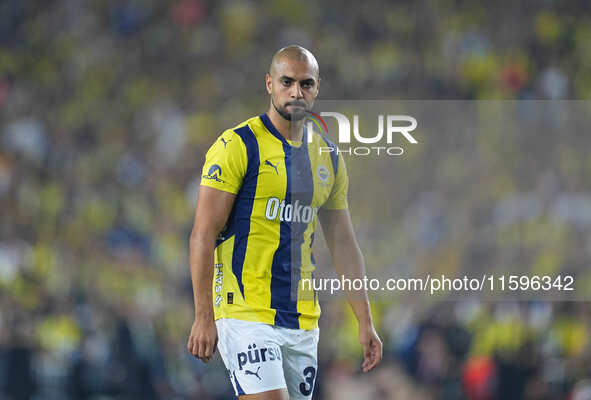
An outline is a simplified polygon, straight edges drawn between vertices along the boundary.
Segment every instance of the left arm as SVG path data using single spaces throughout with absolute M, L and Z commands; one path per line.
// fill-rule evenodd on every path
M 350 216 L 348 209 L 322 209 L 318 216 L 338 275 L 350 279 L 363 279 L 365 274 L 365 263 L 354 233 Z M 363 348 L 364 358 L 362 368 L 365 373 L 373 368 L 382 360 L 382 343 L 375 330 L 371 314 L 369 302 L 365 289 L 355 292 L 346 290 L 346 295 L 359 324 L 359 339 Z

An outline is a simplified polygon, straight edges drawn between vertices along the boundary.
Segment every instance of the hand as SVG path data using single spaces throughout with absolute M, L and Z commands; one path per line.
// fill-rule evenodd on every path
M 359 328 L 359 339 L 362 346 L 364 358 L 362 365 L 363 372 L 367 372 L 373 369 L 382 359 L 382 343 L 376 332 L 372 324 Z
M 202 319 L 195 319 L 191 329 L 191 332 L 188 341 L 187 348 L 190 353 L 204 362 L 208 362 L 214 353 L 216 349 L 218 341 L 217 329 L 213 318 L 206 318 Z

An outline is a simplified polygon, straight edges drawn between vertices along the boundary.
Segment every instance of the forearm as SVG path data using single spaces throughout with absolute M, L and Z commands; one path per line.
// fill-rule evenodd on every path
M 211 234 L 197 232 L 193 232 L 190 241 L 190 266 L 194 297 L 195 313 L 195 318 L 200 318 L 213 319 L 212 284 L 214 269 L 214 257 L 215 235 Z
M 363 280 L 365 275 L 365 263 L 360 248 L 356 242 L 352 245 L 336 244 L 332 256 L 336 272 L 339 277 L 343 276 L 352 281 L 355 279 Z M 370 308 L 369 302 L 366 290 L 362 286 L 361 290 L 349 290 L 346 286 L 345 291 L 349 303 L 358 321 L 360 326 L 373 323 Z

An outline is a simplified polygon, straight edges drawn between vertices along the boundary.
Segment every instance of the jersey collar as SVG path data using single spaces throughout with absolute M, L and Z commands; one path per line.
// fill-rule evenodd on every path
M 281 134 L 275 127 L 266 113 L 260 115 L 260 118 L 266 129 L 284 144 L 290 146 L 292 146 L 289 143 Z M 304 124 L 303 131 L 302 142 L 304 145 L 307 141 L 307 128 Z

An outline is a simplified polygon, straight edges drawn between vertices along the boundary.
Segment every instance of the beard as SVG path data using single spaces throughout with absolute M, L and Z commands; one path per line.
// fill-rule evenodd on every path
M 275 103 L 273 99 L 271 99 L 274 108 L 285 120 L 290 121 L 296 121 L 304 119 L 309 111 L 309 107 L 306 103 L 302 101 L 298 101 L 288 102 L 283 106 L 278 107 Z M 296 105 L 302 107 L 302 109 L 297 111 L 291 112 L 287 110 L 287 107 L 291 105 Z

